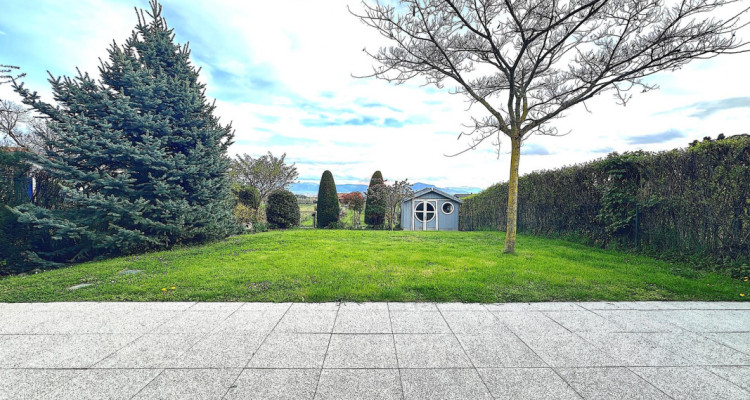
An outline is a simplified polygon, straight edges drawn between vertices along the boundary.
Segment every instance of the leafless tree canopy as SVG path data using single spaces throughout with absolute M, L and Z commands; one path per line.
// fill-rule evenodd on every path
M 354 15 L 392 41 L 393 45 L 369 54 L 379 63 L 372 75 L 399 84 L 421 75 L 431 84 L 442 86 L 447 79 L 456 83 L 458 93 L 466 94 L 471 104 L 480 103 L 490 113 L 484 118 L 474 118 L 467 134 L 473 135 L 471 148 L 486 139 L 504 134 L 513 139 L 523 140 L 530 133 L 553 134 L 558 132 L 547 123 L 570 107 L 605 91 L 612 91 L 621 103 L 627 102 L 631 89 L 653 90 L 642 78 L 660 71 L 677 69 L 692 59 L 708 58 L 724 53 L 740 52 L 745 43 L 734 34 L 747 24 L 740 19 L 748 10 L 747 3 L 739 0 L 568 0 L 402 0 L 395 6 L 384 3 L 363 3 L 364 10 Z M 713 17 L 720 10 L 724 18 Z
M 30 119 L 30 111 L 19 104 L 6 100 L 0 100 L 0 143 L 4 146 L 12 146 L 25 147 L 24 133 L 23 129 Z
M 279 157 L 275 157 L 270 152 L 266 155 L 256 158 L 247 154 L 239 155 L 232 162 L 230 166 L 230 174 L 235 181 L 255 187 L 259 193 L 261 201 L 265 201 L 271 193 L 275 190 L 284 188 L 293 183 L 299 175 L 294 163 L 289 165 L 285 164 L 286 153 Z
M 12 146 L 25 148 L 26 150 L 41 154 L 49 147 L 50 139 L 54 137 L 54 132 L 45 119 L 34 116 L 31 110 L 20 104 L 7 100 L 0 100 L 0 146 Z
M 386 206 L 386 211 L 385 216 L 390 229 L 392 230 L 399 217 L 398 211 L 402 201 L 412 196 L 413 194 L 413 190 L 407 179 L 402 181 L 395 181 L 390 185 L 384 182 L 383 184 L 378 184 L 371 187 L 370 196 L 371 198 L 383 201 Z

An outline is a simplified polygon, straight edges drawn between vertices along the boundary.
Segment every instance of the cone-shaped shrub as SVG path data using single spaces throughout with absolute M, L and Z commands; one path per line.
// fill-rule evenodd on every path
M 319 187 L 317 209 L 317 219 L 319 228 L 324 228 L 334 222 L 338 222 L 339 220 L 340 209 L 336 187 L 332 173 L 327 170 L 322 175 Z
M 280 228 L 291 228 L 300 224 L 300 215 L 299 206 L 295 195 L 287 190 L 281 190 L 273 191 L 269 196 L 267 202 L 266 216 L 268 223 Z
M 375 196 L 372 196 L 374 186 L 384 184 L 382 173 L 380 171 L 376 171 L 371 178 L 367 193 L 367 197 L 365 211 L 365 223 L 373 227 L 380 227 L 384 225 L 385 219 L 385 213 L 386 207 L 384 199 L 375 199 Z

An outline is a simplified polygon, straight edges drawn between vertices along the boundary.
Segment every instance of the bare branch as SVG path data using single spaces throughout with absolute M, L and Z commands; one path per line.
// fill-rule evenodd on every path
M 466 95 L 470 104 L 481 104 L 488 114 L 487 118 L 473 119 L 468 132 L 459 135 L 469 139 L 468 147 L 453 156 L 475 149 L 483 141 L 497 137 L 499 132 L 509 137 L 522 139 L 531 134 L 558 135 L 557 130 L 549 125 L 553 119 L 561 117 L 564 111 L 601 93 L 611 90 L 618 104 L 625 105 L 631 98 L 632 90 L 652 91 L 657 87 L 646 83 L 643 78 L 661 71 L 677 69 L 693 60 L 746 51 L 746 42 L 737 37 L 736 32 L 749 23 L 743 19 L 750 7 L 741 0 L 682 0 L 667 4 L 662 0 L 477 0 L 401 0 L 397 5 L 363 2 L 363 12 L 353 14 L 390 41 L 392 45 L 367 54 L 375 60 L 377 65 L 370 76 L 396 83 L 403 83 L 418 77 L 425 79 L 425 83 L 442 87 L 449 81 L 456 85 L 455 92 Z M 737 8 L 723 20 L 715 16 L 717 10 L 729 10 L 731 6 Z

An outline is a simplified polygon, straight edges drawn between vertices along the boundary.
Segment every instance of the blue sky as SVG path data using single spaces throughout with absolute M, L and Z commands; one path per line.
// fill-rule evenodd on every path
M 208 85 L 208 95 L 217 100 L 217 113 L 236 128 L 236 143 L 230 152 L 260 155 L 270 150 L 275 154 L 287 153 L 287 159 L 297 163 L 302 180 L 317 180 L 325 169 L 331 169 L 338 183 L 366 183 L 376 169 L 382 170 L 386 178 L 430 182 L 438 185 L 483 187 L 508 178 L 508 144 L 501 143 L 500 157 L 489 142 L 458 157 L 445 157 L 463 149 L 467 142 L 457 136 L 476 109 L 467 112 L 465 100 L 444 90 L 420 86 L 420 82 L 397 86 L 382 81 L 351 77 L 369 73 L 372 64 L 361 49 L 375 49 L 384 41 L 349 14 L 345 6 L 358 7 L 357 1 L 311 1 L 241 2 L 226 0 L 207 2 L 163 1 L 165 15 L 179 43 L 190 42 L 194 64 L 202 68 L 201 77 Z M 691 140 L 723 133 L 727 135 L 750 132 L 750 97 L 746 66 L 750 64 L 750 55 L 742 54 L 695 62 L 678 71 L 663 73 L 650 78 L 661 90 L 635 95 L 627 107 L 617 106 L 609 94 L 597 96 L 584 107 L 575 108 L 554 123 L 561 132 L 571 132 L 563 137 L 532 136 L 524 145 L 520 172 L 554 168 L 600 157 L 611 151 L 660 150 L 686 146 Z M 24 82 L 50 101 L 46 70 L 55 76 L 75 74 L 77 68 L 95 75 L 99 59 L 113 40 L 122 43 L 137 22 L 133 6 L 146 7 L 146 0 L 88 0 L 66 1 L 38 0 L 4 0 L 0 17 L 0 63 L 19 65 L 28 75 Z M 7 86 L 0 87 L 0 98 L 17 99 Z

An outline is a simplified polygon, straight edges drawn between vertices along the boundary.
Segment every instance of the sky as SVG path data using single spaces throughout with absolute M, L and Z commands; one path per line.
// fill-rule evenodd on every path
M 216 114 L 236 129 L 235 143 L 229 152 L 258 156 L 270 151 L 275 155 L 287 154 L 287 160 L 296 163 L 302 182 L 317 182 L 325 169 L 331 170 L 337 183 L 367 183 L 375 170 L 382 170 L 385 179 L 429 183 L 442 187 L 485 187 L 508 179 L 510 141 L 501 142 L 500 153 L 488 142 L 455 158 L 447 156 L 467 148 L 467 139 L 457 137 L 469 120 L 465 98 L 450 93 L 450 84 L 441 90 L 417 80 L 400 86 L 372 78 L 356 78 L 369 73 L 374 63 L 362 50 L 374 50 L 387 42 L 349 13 L 347 6 L 359 11 L 361 2 L 349 0 L 326 1 L 292 0 L 238 2 L 231 0 L 203 1 L 163 0 L 164 15 L 180 43 L 190 43 L 192 61 L 201 69 L 201 78 L 207 85 L 207 95 L 216 100 Z M 695 61 L 680 70 L 653 75 L 647 82 L 659 85 L 659 90 L 635 94 L 626 107 L 618 105 L 608 92 L 570 110 L 553 124 L 566 136 L 532 136 L 523 144 L 520 168 L 521 174 L 589 161 L 613 152 L 640 150 L 656 151 L 684 147 L 694 139 L 750 132 L 750 95 L 747 69 L 750 53 Z M 123 43 L 137 22 L 134 7 L 147 7 L 147 0 L 3 0 L 0 16 L 0 64 L 18 65 L 27 75 L 23 82 L 51 102 L 48 72 L 54 76 L 76 75 L 76 68 L 96 76 L 100 58 L 105 58 L 111 42 Z M 0 98 L 19 101 L 7 84 L 0 87 Z

